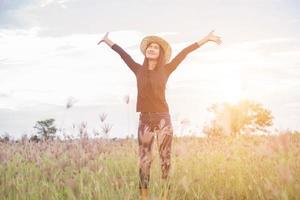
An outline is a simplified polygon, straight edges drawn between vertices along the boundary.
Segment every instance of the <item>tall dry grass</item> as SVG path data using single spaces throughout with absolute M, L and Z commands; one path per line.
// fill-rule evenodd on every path
M 57 141 L 48 141 L 36 143 L 24 139 L 19 143 L 0 143 L 0 199 L 99 199 L 103 200 L 122 199 L 138 199 L 138 160 L 137 141 L 133 139 L 114 139 L 116 140 L 83 138 L 79 140 Z M 283 134 L 279 136 L 250 136 L 214 138 L 174 137 L 172 149 L 172 164 L 170 174 L 171 189 L 170 194 L 170 199 L 300 199 L 300 134 Z M 153 145 L 154 160 L 151 170 L 150 192 L 152 199 L 159 199 L 162 192 L 162 183 L 160 179 L 160 173 L 158 151 L 156 145 Z

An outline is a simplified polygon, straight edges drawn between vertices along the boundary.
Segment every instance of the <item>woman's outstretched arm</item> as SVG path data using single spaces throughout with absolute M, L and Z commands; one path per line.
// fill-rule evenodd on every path
M 170 75 L 177 67 L 186 57 L 189 53 L 193 51 L 203 45 L 209 41 L 213 41 L 217 43 L 217 44 L 221 44 L 222 40 L 221 42 L 220 37 L 216 36 L 213 35 L 214 30 L 213 30 L 205 37 L 198 41 L 193 43 L 186 47 L 177 54 L 170 62 L 166 64 L 165 69 L 168 75 Z
M 108 31 L 105 36 L 104 36 L 102 40 L 100 40 L 98 44 L 102 43 L 100 42 L 104 42 L 108 45 L 115 51 L 120 55 L 123 60 L 132 71 L 136 74 L 137 70 L 138 70 L 139 64 L 135 62 L 129 54 L 122 48 L 117 44 L 112 41 L 107 37 L 108 33 Z
M 177 67 L 185 58 L 189 53 L 200 47 L 198 43 L 196 42 L 193 43 L 186 47 L 177 54 L 170 62 L 165 65 L 165 71 L 166 71 L 168 75 L 172 73 Z

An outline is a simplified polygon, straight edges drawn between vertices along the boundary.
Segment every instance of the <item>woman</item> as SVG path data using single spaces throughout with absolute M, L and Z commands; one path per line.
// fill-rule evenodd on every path
M 165 86 L 170 75 L 184 59 L 187 55 L 189 53 L 198 48 L 207 42 L 212 41 L 221 44 L 220 37 L 213 35 L 214 29 L 205 37 L 200 40 L 189 45 L 182 50 L 169 62 L 171 54 L 171 48 L 168 42 L 162 38 L 157 36 L 151 35 L 143 38 L 140 45 L 140 49 L 145 57 L 142 65 L 134 61 L 129 54 L 124 51 L 119 45 L 111 41 L 108 37 L 108 31 L 98 44 L 104 42 L 120 55 L 120 56 L 135 75 L 137 82 L 137 97 L 136 112 L 140 112 L 139 119 L 138 133 L 139 155 L 139 175 L 140 179 L 139 184 L 141 199 L 147 199 L 148 195 L 148 187 L 150 176 L 150 169 L 153 158 L 152 157 L 152 144 L 156 135 L 157 144 L 159 151 L 162 173 L 161 177 L 165 181 L 167 180 L 170 167 L 171 143 L 172 145 L 173 128 L 169 112 L 169 108 L 165 98 Z M 164 198 L 166 199 L 169 193 L 165 193 Z

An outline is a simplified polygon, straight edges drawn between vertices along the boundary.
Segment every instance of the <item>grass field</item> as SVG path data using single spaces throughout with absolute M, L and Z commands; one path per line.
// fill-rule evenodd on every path
M 282 199 L 300 199 L 300 134 L 284 134 L 277 136 L 248 136 L 216 138 L 173 137 L 170 178 L 170 199 Z M 67 141 L 52 141 L 36 143 L 25 141 L 17 143 L 0 143 L 0 199 L 28 199 L 32 200 L 69 199 L 98 199 L 103 200 L 138 199 L 138 160 L 137 141 L 132 139 L 108 140 L 100 139 L 86 139 Z M 151 199 L 159 199 L 163 191 L 160 176 L 159 159 L 156 144 L 154 144 L 153 153 L 155 157 L 152 165 L 150 187 Z

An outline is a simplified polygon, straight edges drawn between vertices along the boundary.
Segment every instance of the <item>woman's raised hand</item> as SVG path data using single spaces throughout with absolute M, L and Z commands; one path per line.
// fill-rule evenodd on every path
M 104 36 L 98 43 L 97 45 L 98 45 L 102 42 L 104 41 L 105 42 L 108 38 L 108 33 L 110 32 L 107 32 Z
M 212 30 L 205 38 L 208 40 L 206 41 L 211 41 L 216 42 L 219 46 L 222 42 L 219 36 L 213 35 L 214 30 Z

